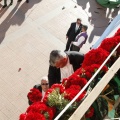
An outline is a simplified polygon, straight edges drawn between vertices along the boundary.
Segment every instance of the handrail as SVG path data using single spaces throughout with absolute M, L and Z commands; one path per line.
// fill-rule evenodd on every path
M 54 120 L 58 120 L 64 113 L 72 104 L 74 101 L 75 103 L 75 101 L 83 92 L 94 79 L 99 72 L 109 59 L 116 50 L 120 45 L 120 42 L 113 50 L 103 63 L 96 72 L 87 83 L 81 90 L 72 100 L 72 101 L 65 106 L 65 107 L 58 115 Z
M 69 119 L 69 120 L 73 120 L 73 118 L 76 120 L 80 120 L 83 116 L 87 110 L 88 110 L 91 105 L 96 99 L 105 87 L 113 77 L 120 67 L 120 57 L 119 57 L 109 70 L 102 78 L 90 93 L 84 100 L 72 115 Z

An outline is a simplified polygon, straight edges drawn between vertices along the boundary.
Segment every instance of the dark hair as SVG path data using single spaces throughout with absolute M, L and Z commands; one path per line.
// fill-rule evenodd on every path
M 89 28 L 88 27 L 87 25 L 82 25 L 82 29 L 83 27 L 85 31 Z
M 51 51 L 50 55 L 49 62 L 51 66 L 55 66 L 56 62 L 57 61 L 58 61 L 62 58 L 66 56 L 66 53 L 59 50 L 54 50 L 52 51 Z
M 81 18 L 77 18 L 77 21 L 82 21 Z

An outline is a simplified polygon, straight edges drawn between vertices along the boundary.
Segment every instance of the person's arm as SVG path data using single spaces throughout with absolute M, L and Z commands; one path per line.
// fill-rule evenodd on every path
M 55 67 L 49 66 L 48 75 L 49 87 L 51 87 L 55 82 L 55 78 L 56 76 L 55 71 Z
M 83 42 L 85 39 L 86 38 L 82 36 L 78 39 L 79 40 L 75 42 L 71 42 L 75 45 L 78 46 L 82 43 L 83 43 Z

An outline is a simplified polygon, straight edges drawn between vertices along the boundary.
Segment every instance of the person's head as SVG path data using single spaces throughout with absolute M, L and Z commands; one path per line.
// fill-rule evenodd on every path
M 46 92 L 47 91 L 49 87 L 48 78 L 49 77 L 45 76 L 43 78 L 42 76 L 41 82 L 42 83 L 40 83 L 43 91 Z
M 76 22 L 79 26 L 80 25 L 82 20 L 79 18 L 78 18 Z
M 58 50 L 54 50 L 50 53 L 50 57 L 49 61 L 50 65 L 58 68 L 62 68 L 67 64 L 68 58 L 68 57 L 65 52 Z
M 87 25 L 82 25 L 82 32 L 83 32 L 87 31 L 88 27 Z

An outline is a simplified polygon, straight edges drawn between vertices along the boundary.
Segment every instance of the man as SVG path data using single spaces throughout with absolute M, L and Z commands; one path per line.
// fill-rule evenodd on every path
M 75 40 L 76 41 L 72 42 L 71 47 L 71 51 L 78 51 L 78 53 L 80 49 L 83 45 L 84 44 L 85 44 L 88 37 L 87 32 L 86 32 L 88 28 L 86 25 L 83 25 L 82 28 L 82 32 L 77 35 Z
M 2 8 L 8 7 L 7 6 L 7 0 L 4 0 L 4 6 Z M 13 0 L 11 0 L 10 4 L 8 5 L 12 5 L 13 4 Z
M 29 3 L 29 0 L 26 0 L 26 3 Z M 23 0 L 18 0 L 18 2 L 21 2 Z
M 44 76 L 46 77 L 42 77 L 40 84 L 35 85 L 33 88 L 35 88 L 39 90 L 42 94 L 42 98 L 41 102 L 43 100 L 45 93 L 48 89 L 49 88 L 48 77 Z M 32 103 L 29 99 L 28 97 L 28 104 L 31 105 Z
M 66 39 L 68 39 L 67 42 L 65 51 L 68 51 L 70 46 L 71 42 L 75 40 L 75 38 L 80 32 L 82 27 L 81 20 L 79 17 L 76 22 L 71 24 L 70 29 L 69 27 L 68 31 L 66 35 Z
M 83 62 L 84 58 L 84 55 L 78 52 L 72 51 L 67 52 L 63 52 L 59 50 L 53 50 L 50 54 L 50 58 L 49 62 L 50 64 L 48 74 L 49 86 L 51 87 L 53 84 L 62 82 L 62 79 L 65 78 L 69 77 L 75 71 L 80 67 L 82 62 Z

